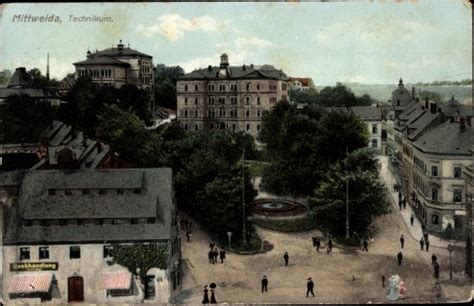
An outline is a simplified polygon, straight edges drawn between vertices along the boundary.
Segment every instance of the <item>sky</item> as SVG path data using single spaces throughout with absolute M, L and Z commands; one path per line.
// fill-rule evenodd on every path
M 152 3 L 8 4 L 0 7 L 0 70 L 20 67 L 46 69 L 46 55 L 50 54 L 50 76 L 62 79 L 67 73 L 75 71 L 72 63 L 84 60 L 87 51 L 112 47 L 121 39 L 125 45 L 152 56 L 154 64 L 179 65 L 187 72 L 210 65 L 218 65 L 220 53 L 228 53 L 230 65 L 252 64 L 257 65 L 270 64 L 293 77 L 311 77 L 316 85 L 333 85 L 337 82 L 355 82 L 369 84 L 396 84 L 401 76 L 408 83 L 472 78 L 472 15 L 467 0 L 395 1 L 380 0 L 327 3 L 308 2 L 292 3 L 261 2 L 245 3 Z M 62 22 L 14 22 L 14 16 L 24 14 L 35 16 L 57 16 Z M 75 22 L 70 20 L 70 16 L 112 17 L 113 22 Z

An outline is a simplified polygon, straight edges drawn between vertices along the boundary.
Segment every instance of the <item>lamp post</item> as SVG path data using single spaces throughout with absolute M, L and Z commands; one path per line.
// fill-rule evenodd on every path
M 452 271 L 452 259 L 451 254 L 453 250 L 453 246 L 452 244 L 448 244 L 448 249 L 450 257 L 449 256 L 450 262 L 450 280 L 454 279 L 453 278 Z
M 247 244 L 246 233 L 246 224 L 245 205 L 245 178 L 244 173 L 245 153 L 245 147 L 243 148 L 242 163 L 242 203 L 243 223 L 242 231 L 243 239 L 243 244 L 245 245 Z
M 347 169 L 348 148 L 346 145 L 346 158 L 344 164 L 345 162 L 345 173 L 346 193 L 346 231 L 345 238 L 349 238 L 350 236 L 349 216 L 349 185 Z

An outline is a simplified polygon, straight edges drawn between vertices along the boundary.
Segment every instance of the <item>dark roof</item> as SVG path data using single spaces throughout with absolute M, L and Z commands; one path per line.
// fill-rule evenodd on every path
M 122 169 L 65 171 L 53 170 L 33 170 L 26 171 L 22 180 L 15 213 L 10 214 L 10 218 L 5 236 L 5 244 L 65 243 L 69 242 L 128 241 L 149 241 L 166 240 L 170 238 L 172 215 L 174 211 L 171 170 L 167 168 L 158 168 L 154 169 Z M 104 219 L 137 218 L 157 218 L 157 222 L 148 224 L 80 225 L 46 226 L 35 225 L 31 226 L 22 226 L 19 220 L 72 219 L 97 219 Z M 128 193 L 116 194 L 118 188 L 129 189 L 140 188 L 141 194 Z M 113 189 L 101 196 L 93 192 L 94 188 Z M 81 195 L 84 187 L 92 190 L 89 195 Z M 65 195 L 63 189 L 69 189 L 73 191 L 74 195 Z M 48 189 L 57 189 L 55 196 L 49 194 Z
M 444 114 L 448 116 L 472 116 L 473 114 L 473 110 L 472 106 L 466 105 L 460 103 L 452 97 L 449 101 L 445 103 L 440 105 Z
M 33 78 L 30 74 L 26 72 L 26 68 L 22 67 L 18 67 L 20 68 L 16 68 L 16 69 L 10 80 L 8 87 L 10 88 L 14 88 L 27 87 L 31 86 Z
M 123 66 L 127 67 L 131 65 L 130 64 L 108 56 L 95 56 L 82 61 L 74 63 L 72 64 L 77 66 L 94 65 L 106 65 Z
M 459 122 L 451 122 L 448 120 L 433 128 L 428 130 L 416 140 L 413 144 L 424 152 L 438 154 L 461 155 L 466 155 L 471 156 L 471 151 L 470 153 L 471 146 L 474 140 L 474 129 L 466 125 L 465 131 L 461 131 Z
M 434 124 L 437 121 L 441 120 L 442 114 L 437 111 L 435 113 L 431 113 L 429 108 L 425 108 L 425 106 L 418 102 L 410 104 L 397 118 L 394 128 L 399 131 L 406 135 L 410 140 L 413 140 L 419 136 L 430 126 Z
M 270 65 L 255 66 L 253 65 L 244 65 L 242 66 L 230 66 L 222 69 L 227 69 L 229 77 L 230 78 L 234 79 L 238 78 L 243 79 L 269 79 L 288 80 L 287 76 L 282 70 L 278 70 Z M 221 67 L 212 66 L 202 69 L 195 70 L 182 76 L 179 80 L 196 79 L 219 79 L 219 72 L 221 69 Z
M 29 96 L 33 98 L 44 99 L 58 99 L 60 98 L 59 94 L 57 90 L 47 90 L 35 88 L 0 88 L 0 98 L 4 99 L 10 96 L 15 95 L 22 95 L 24 94 Z
M 133 49 L 126 47 L 122 47 L 124 48 L 109 48 L 93 53 L 89 54 L 93 57 L 99 56 L 116 57 L 141 57 L 152 58 L 152 56 L 143 53 Z

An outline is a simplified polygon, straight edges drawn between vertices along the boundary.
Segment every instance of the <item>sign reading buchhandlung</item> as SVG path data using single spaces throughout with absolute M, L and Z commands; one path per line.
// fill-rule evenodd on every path
M 24 262 L 20 263 L 11 263 L 10 266 L 10 271 L 47 271 L 58 270 L 58 263 L 56 262 Z

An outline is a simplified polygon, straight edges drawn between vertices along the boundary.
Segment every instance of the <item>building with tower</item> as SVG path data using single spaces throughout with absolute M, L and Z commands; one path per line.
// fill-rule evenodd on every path
M 151 98 L 153 98 L 154 78 L 153 67 L 153 60 L 152 56 L 143 53 L 125 46 L 120 39 L 119 44 L 115 47 L 93 52 L 87 50 L 87 59 L 73 64 L 75 67 L 75 75 L 76 79 L 82 76 L 87 75 L 91 77 L 93 82 L 101 86 L 107 86 L 115 88 L 119 88 L 125 85 L 133 85 L 150 93 Z
M 261 128 L 261 119 L 264 111 L 268 110 L 279 101 L 288 101 L 288 78 L 284 72 L 270 65 L 254 65 L 230 66 L 228 54 L 223 53 L 220 58 L 220 66 L 209 66 L 203 69 L 198 69 L 186 74 L 177 81 L 177 119 L 186 130 L 214 129 L 229 129 L 233 131 L 245 131 L 256 138 Z

